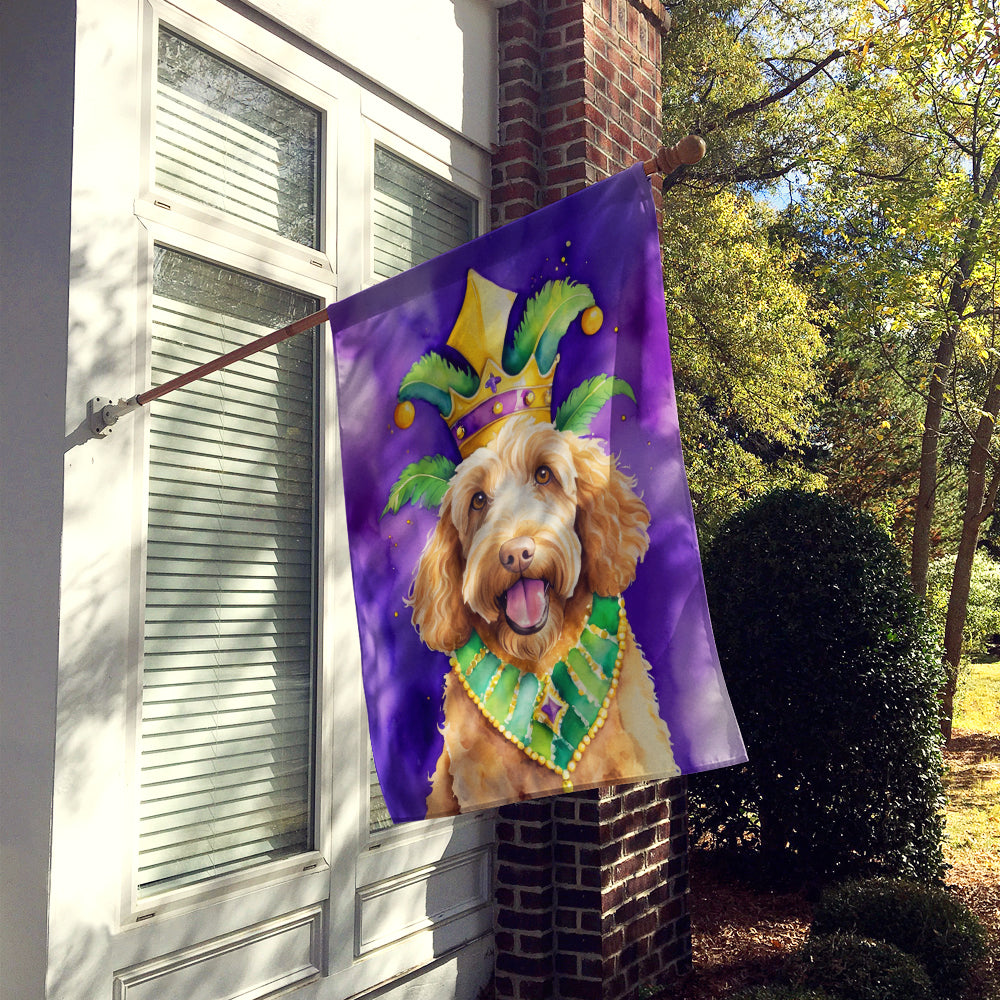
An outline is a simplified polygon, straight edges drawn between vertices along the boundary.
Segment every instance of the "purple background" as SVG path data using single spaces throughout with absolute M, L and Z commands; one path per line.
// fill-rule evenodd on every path
M 745 752 L 721 674 L 710 625 L 678 431 L 670 364 L 657 226 L 648 179 L 639 165 L 330 307 L 338 380 L 338 403 L 351 561 L 361 641 L 363 677 L 376 767 L 393 820 L 423 818 L 430 777 L 441 749 L 441 696 L 449 659 L 421 644 L 404 602 L 420 552 L 436 521 L 436 512 L 408 505 L 381 518 L 392 484 L 407 463 L 436 453 L 460 461 L 446 426 L 435 407 L 417 401 L 414 425 L 401 432 L 392 422 L 400 381 L 419 356 L 431 349 L 447 354 L 445 343 L 464 300 L 468 268 L 519 294 L 510 316 L 509 333 L 516 329 L 527 299 L 550 278 L 587 283 L 605 317 L 599 333 L 587 338 L 576 320 L 560 343 L 552 412 L 588 376 L 611 373 L 630 382 L 638 403 L 617 395 L 590 424 L 633 476 L 651 514 L 650 548 L 625 599 L 630 624 L 652 668 L 662 714 L 671 730 L 677 762 L 684 774 L 744 761 Z

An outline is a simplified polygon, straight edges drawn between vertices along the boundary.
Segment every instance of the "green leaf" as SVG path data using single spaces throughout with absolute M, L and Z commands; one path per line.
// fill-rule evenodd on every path
M 515 332 L 513 346 L 505 348 L 503 363 L 506 370 L 512 374 L 520 373 L 534 353 L 541 373 L 548 372 L 554 360 L 559 342 L 571 323 L 581 312 L 594 304 L 594 298 L 588 286 L 570 281 L 548 281 L 527 303 L 521 322 Z
M 557 429 L 573 432 L 579 434 L 587 431 L 592 419 L 607 402 L 615 395 L 622 394 L 626 395 L 635 402 L 635 397 L 631 386 L 624 380 L 605 374 L 601 374 L 589 379 L 573 390 L 558 409 L 553 422 Z
M 478 387 L 478 378 L 474 373 L 458 368 L 441 355 L 434 352 L 429 352 L 418 359 L 403 379 L 398 394 L 401 400 L 421 399 L 437 407 L 444 416 L 452 410 L 449 389 L 453 389 L 459 394 L 467 396 L 473 394 Z
M 454 462 L 442 455 L 425 457 L 407 466 L 391 488 L 388 502 L 380 517 L 389 512 L 397 513 L 404 504 L 410 503 L 434 510 L 440 505 L 456 467 Z

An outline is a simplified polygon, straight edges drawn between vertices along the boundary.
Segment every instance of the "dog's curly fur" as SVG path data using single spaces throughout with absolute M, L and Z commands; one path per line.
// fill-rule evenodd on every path
M 542 677 L 574 646 L 586 622 L 592 595 L 613 596 L 627 589 L 648 546 L 649 512 L 626 476 L 598 442 L 521 417 L 509 420 L 491 445 L 477 449 L 460 464 L 443 499 L 439 519 L 418 563 L 410 599 L 414 622 L 425 645 L 448 654 L 468 641 L 474 629 L 499 658 Z M 559 791 L 562 781 L 544 766 L 534 762 L 487 723 L 452 672 L 445 679 L 443 745 L 427 801 L 428 817 Z M 574 787 L 588 787 L 621 778 L 677 773 L 666 725 L 660 717 L 647 663 L 629 632 L 618 688 L 607 718 L 573 772 Z M 529 631 L 507 617 L 503 597 L 519 578 L 545 580 L 546 611 Z

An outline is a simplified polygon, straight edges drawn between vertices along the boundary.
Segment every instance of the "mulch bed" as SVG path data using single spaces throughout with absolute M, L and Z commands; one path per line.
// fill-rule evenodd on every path
M 691 886 L 690 900 L 693 946 L 693 969 L 685 978 L 666 987 L 657 1000 L 723 1000 L 746 987 L 775 981 L 788 956 L 807 940 L 812 914 L 811 893 L 807 888 L 796 891 L 770 891 L 746 884 L 731 872 L 715 851 L 695 849 L 690 852 Z M 971 858 L 951 868 L 945 882 L 985 924 L 991 936 L 991 954 L 976 975 L 969 992 L 969 1000 L 1000 1000 L 1000 857 L 985 855 Z M 945 754 L 950 767 L 967 766 L 971 757 L 1000 757 L 997 738 L 973 734 L 957 734 Z

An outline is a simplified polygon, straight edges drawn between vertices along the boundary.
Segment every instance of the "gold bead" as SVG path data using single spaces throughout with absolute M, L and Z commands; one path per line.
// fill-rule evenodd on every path
M 494 402 L 492 409 L 493 413 L 497 414 L 501 414 L 503 411 L 503 405 L 502 401 L 498 401 Z
M 603 322 L 603 313 L 601 309 L 595 305 L 585 310 L 582 315 L 581 320 L 581 327 L 585 335 L 591 336 L 596 333 L 600 328 Z
M 394 422 L 399 429 L 407 429 L 412 425 L 415 415 L 415 409 L 413 403 L 408 400 L 403 400 L 395 407 L 394 414 Z

